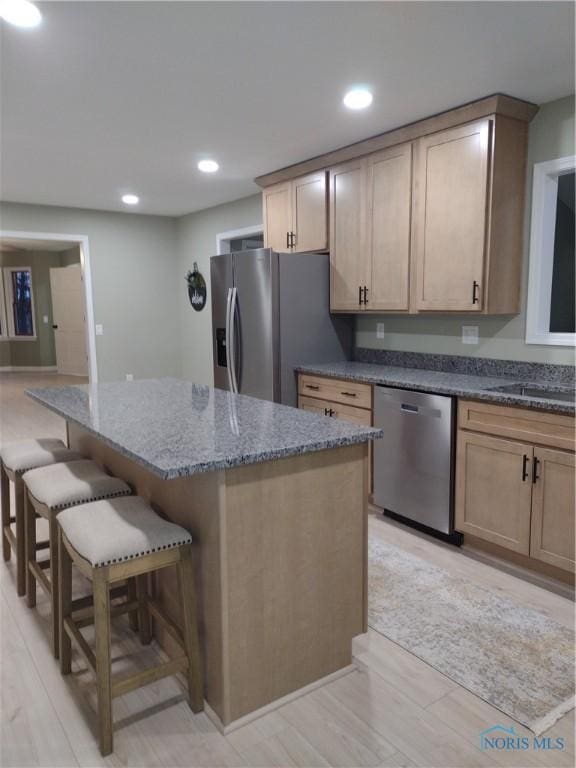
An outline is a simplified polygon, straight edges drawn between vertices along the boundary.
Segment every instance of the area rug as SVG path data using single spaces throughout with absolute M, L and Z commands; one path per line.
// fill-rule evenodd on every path
M 540 736 L 574 706 L 574 632 L 538 611 L 524 607 L 489 590 L 475 585 L 397 547 L 371 539 L 369 546 L 369 626 Z

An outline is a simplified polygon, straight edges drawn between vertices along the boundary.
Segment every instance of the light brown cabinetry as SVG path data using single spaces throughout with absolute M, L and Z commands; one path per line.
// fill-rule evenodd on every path
M 330 234 L 331 272 L 331 308 L 336 311 L 376 311 L 409 310 L 409 288 L 412 152 L 412 144 L 399 145 L 334 168 L 330 172 Z
M 366 183 L 367 167 L 365 159 L 358 159 L 331 169 L 330 175 L 330 302 L 332 310 L 356 312 L 363 310 L 363 289 L 367 280 L 366 227 Z
M 322 251 L 328 247 L 328 232 L 327 209 L 328 202 L 326 173 L 322 171 L 266 188 L 263 193 L 264 245 L 280 252 L 295 252 Z
M 519 312 L 519 305 L 523 234 L 523 211 L 527 130 L 525 123 L 505 117 L 494 116 L 424 137 L 415 142 L 416 157 L 413 214 L 413 306 L 416 311 L 452 311 L 491 314 Z
M 372 426 L 373 419 L 372 402 L 372 385 L 307 374 L 302 373 L 298 374 L 298 408 L 322 415 L 337 418 L 366 426 Z M 372 492 L 372 443 L 369 447 L 369 491 Z
M 563 570 L 573 571 L 575 562 L 574 535 L 575 498 L 574 483 L 575 456 L 574 451 L 574 418 L 558 414 L 531 411 L 527 409 L 461 401 L 459 405 L 457 445 L 456 490 L 456 529 L 464 533 Z M 573 450 L 558 450 L 557 444 Z

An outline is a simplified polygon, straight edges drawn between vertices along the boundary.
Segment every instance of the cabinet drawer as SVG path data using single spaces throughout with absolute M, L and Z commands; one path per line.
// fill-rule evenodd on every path
M 540 445 L 546 445 L 575 451 L 574 417 L 565 415 L 538 411 L 517 407 L 495 405 L 483 402 L 460 400 L 458 408 L 458 428 L 526 441 Z
M 371 411 L 365 409 L 347 405 L 340 403 L 317 399 L 301 395 L 299 398 L 299 408 L 324 415 L 329 415 L 333 417 L 367 426 L 372 426 L 372 416 Z
M 305 374 L 299 374 L 299 394 L 315 398 L 353 406 L 357 408 L 372 409 L 372 385 Z

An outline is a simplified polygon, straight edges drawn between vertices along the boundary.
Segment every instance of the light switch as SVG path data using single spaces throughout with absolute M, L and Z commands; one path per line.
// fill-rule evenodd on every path
M 44 324 L 48 324 L 49 318 L 47 315 L 43 315 L 42 319 Z
M 96 324 L 95 327 L 95 334 L 99 336 L 103 335 L 103 325 L 101 324 Z
M 462 325 L 462 343 L 469 345 L 475 345 L 479 343 L 479 326 Z
M 133 381 L 134 379 L 134 378 L 133 374 L 129 373 L 127 373 L 126 376 L 126 381 Z
M 385 337 L 385 327 L 383 322 L 378 322 L 376 325 L 376 337 L 379 339 L 384 339 Z

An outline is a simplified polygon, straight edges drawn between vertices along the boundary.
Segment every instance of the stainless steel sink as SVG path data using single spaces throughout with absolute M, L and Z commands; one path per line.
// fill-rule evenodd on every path
M 537 385 L 519 384 L 511 384 L 498 387 L 491 387 L 489 391 L 513 394 L 529 397 L 562 401 L 571 403 L 575 403 L 575 393 L 573 389 L 567 387 L 558 389 L 547 387 L 541 387 Z

